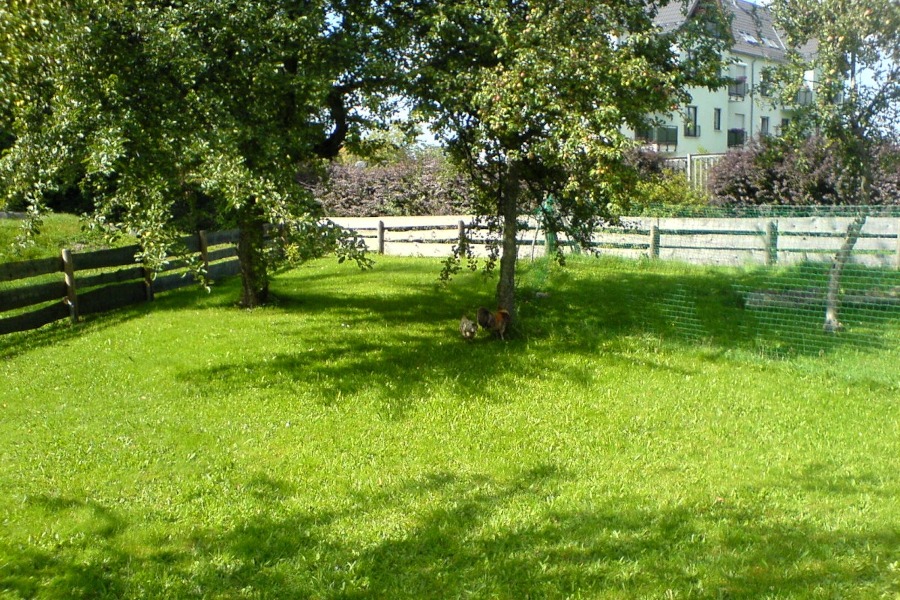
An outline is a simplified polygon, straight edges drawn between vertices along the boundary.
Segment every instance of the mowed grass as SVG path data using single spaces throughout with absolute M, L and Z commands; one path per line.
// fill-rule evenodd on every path
M 758 353 L 756 323 L 742 310 L 730 278 L 712 270 L 607 260 L 574 260 L 566 269 L 523 263 L 519 328 L 513 340 L 464 342 L 457 333 L 458 318 L 491 300 L 496 281 L 465 273 L 444 289 L 436 285 L 436 260 L 381 258 L 372 272 L 320 260 L 276 278 L 274 305 L 254 311 L 236 310 L 237 282 L 226 282 L 209 295 L 188 289 L 161 296 L 156 302 L 89 321 L 74 329 L 64 324 L 0 339 L 0 503 L 0 598 L 896 598 L 900 593 L 900 395 L 898 331 L 885 331 L 882 347 L 864 351 L 835 344 L 826 350 L 772 361 Z M 666 301 L 688 293 L 693 299 L 691 336 L 674 325 Z
M 87 228 L 84 220 L 75 215 L 58 213 L 43 215 L 39 235 L 35 235 L 28 244 L 20 245 L 15 242 L 23 233 L 24 220 L 12 218 L 0 219 L 0 262 L 12 262 L 60 255 L 60 251 L 65 248 L 78 252 L 107 248 L 107 241 L 101 232 Z M 136 242 L 124 235 L 115 245 L 127 245 Z

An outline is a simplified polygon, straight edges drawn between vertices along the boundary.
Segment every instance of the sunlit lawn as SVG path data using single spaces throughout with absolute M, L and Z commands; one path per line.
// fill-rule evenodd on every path
M 884 347 L 864 350 L 841 347 L 776 360 L 760 356 L 751 324 L 728 279 L 713 272 L 615 261 L 576 260 L 565 269 L 524 263 L 519 329 L 514 340 L 464 342 L 457 333 L 459 316 L 491 301 L 495 281 L 466 273 L 444 289 L 437 286 L 437 261 L 384 258 L 369 273 L 321 260 L 276 278 L 274 306 L 249 312 L 233 308 L 238 284 L 229 281 L 209 295 L 189 289 L 163 295 L 154 303 L 85 322 L 0 338 L 0 494 L 0 597 L 89 598 L 894 598 L 900 595 L 900 383 L 897 331 L 886 331 Z M 665 302 L 688 290 L 697 301 L 691 336 L 674 327 Z

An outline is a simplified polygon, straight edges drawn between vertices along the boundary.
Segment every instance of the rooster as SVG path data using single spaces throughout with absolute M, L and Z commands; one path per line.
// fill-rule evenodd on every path
M 505 340 L 505 334 L 511 319 L 510 314 L 507 310 L 500 308 L 495 313 L 491 313 L 486 307 L 480 307 L 477 312 L 477 317 L 478 323 L 482 328 L 490 330 L 493 333 L 499 335 L 500 338 Z

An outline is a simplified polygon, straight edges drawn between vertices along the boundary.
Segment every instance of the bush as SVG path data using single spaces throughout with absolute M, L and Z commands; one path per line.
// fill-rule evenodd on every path
M 766 138 L 752 143 L 745 149 L 731 151 L 712 169 L 708 183 L 713 205 L 726 206 L 790 205 L 798 206 L 851 204 L 849 190 L 854 189 L 844 160 L 822 137 L 813 136 L 795 148 L 779 138 Z M 873 165 L 874 174 L 870 204 L 900 204 L 900 153 L 896 147 L 884 145 L 878 148 Z
M 640 149 L 636 149 L 626 155 L 626 163 L 634 172 L 635 178 L 632 189 L 628 191 L 629 196 L 623 206 L 629 206 L 631 215 L 649 215 L 676 209 L 689 208 L 708 205 L 709 198 L 704 192 L 693 188 L 683 173 L 669 167 L 665 157 L 659 153 Z
M 411 153 L 385 164 L 369 165 L 362 161 L 347 163 L 334 163 L 330 168 L 328 181 L 319 187 L 318 195 L 327 216 L 444 215 L 465 213 L 471 210 L 472 197 L 466 179 L 453 168 L 444 156 L 437 150 Z

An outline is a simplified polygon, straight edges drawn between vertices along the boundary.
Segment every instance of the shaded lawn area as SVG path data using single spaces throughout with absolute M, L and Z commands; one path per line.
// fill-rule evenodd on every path
M 92 320 L 74 330 L 65 325 L 0 339 L 0 500 L 5 508 L 0 536 L 1 597 L 342 598 L 665 598 L 870 598 L 900 595 L 900 400 L 898 331 L 886 330 L 879 346 L 864 350 L 840 345 L 772 361 L 758 353 L 759 324 L 742 306 L 732 278 L 714 270 L 607 260 L 574 260 L 567 269 L 523 263 L 519 332 L 513 341 L 463 341 L 457 333 L 458 318 L 492 299 L 495 281 L 466 273 L 444 288 L 437 287 L 437 260 L 382 258 L 370 273 L 320 260 L 276 278 L 274 305 L 250 312 L 234 309 L 238 282 L 226 282 L 211 295 L 180 289 L 151 304 Z M 679 326 L 677 299 L 690 297 L 690 328 Z M 752 288 L 756 274 L 738 274 Z

